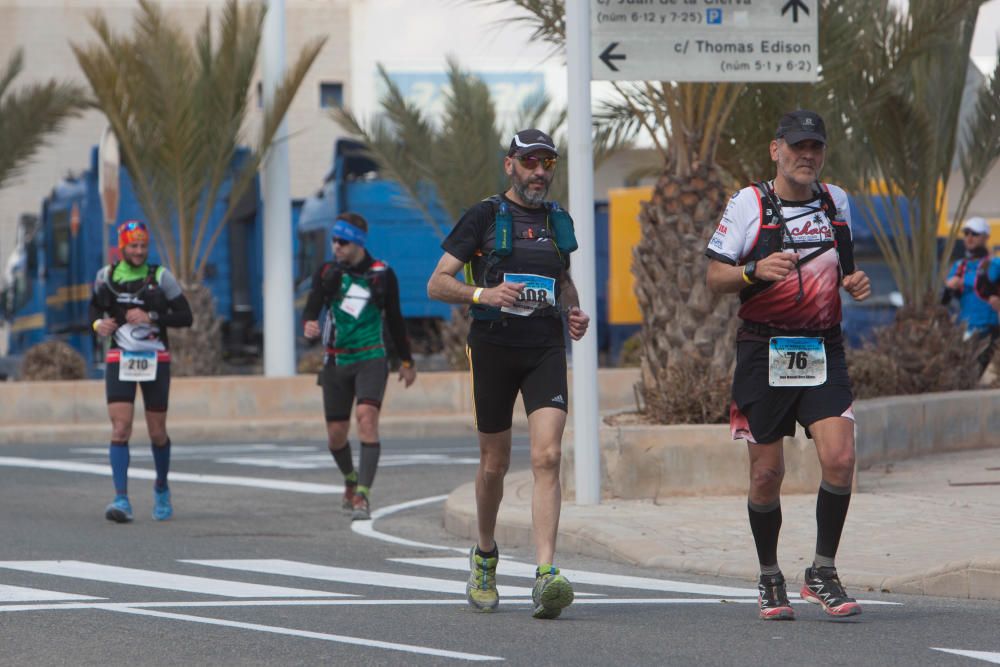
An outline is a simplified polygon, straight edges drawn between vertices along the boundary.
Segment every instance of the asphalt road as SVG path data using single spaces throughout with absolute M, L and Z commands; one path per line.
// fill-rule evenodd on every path
M 137 520 L 120 526 L 102 518 L 112 493 L 104 447 L 4 446 L 0 455 L 0 665 L 441 665 L 475 661 L 503 661 L 518 665 L 935 665 L 1000 664 L 1000 604 L 852 591 L 864 603 L 864 614 L 850 619 L 829 619 L 813 605 L 799 604 L 796 622 L 757 621 L 753 582 L 688 576 L 561 553 L 559 563 L 576 587 L 577 601 L 555 622 L 530 618 L 531 552 L 501 546 L 501 608 L 496 614 L 474 614 L 463 600 L 468 546 L 442 530 L 443 495 L 473 477 L 477 451 L 468 440 L 386 442 L 374 489 L 372 522 L 353 522 L 339 508 L 339 476 L 322 444 L 175 445 L 171 478 L 176 518 L 162 524 L 151 519 L 152 462 L 147 448 L 133 447 L 130 492 Z M 516 442 L 513 469 L 527 466 L 527 446 Z

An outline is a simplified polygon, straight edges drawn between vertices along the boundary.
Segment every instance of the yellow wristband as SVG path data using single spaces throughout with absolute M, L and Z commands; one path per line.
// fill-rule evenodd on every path
M 484 290 L 484 287 L 478 287 L 474 292 L 472 296 L 472 302 L 475 304 L 479 304 L 481 295 Z
M 745 268 L 741 273 L 741 275 L 744 281 L 749 285 L 755 284 L 754 283 L 754 281 L 746 275 Z
M 96 332 L 97 332 L 99 324 L 103 321 L 99 318 L 100 319 L 95 319 L 93 323 L 92 324 L 92 329 Z

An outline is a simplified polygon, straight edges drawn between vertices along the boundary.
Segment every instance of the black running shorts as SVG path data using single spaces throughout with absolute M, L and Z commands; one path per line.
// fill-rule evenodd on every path
M 319 383 L 322 387 L 325 417 L 327 422 L 349 421 L 355 397 L 359 405 L 371 405 L 380 409 L 384 395 L 389 371 L 386 357 L 381 357 L 343 365 L 335 365 L 332 361 L 326 364 L 319 375 Z
M 827 380 L 821 385 L 810 387 L 770 387 L 769 382 L 768 340 L 744 340 L 737 343 L 737 360 L 732 391 L 731 428 L 734 439 L 744 438 L 753 443 L 767 444 L 778 441 L 785 436 L 794 436 L 796 422 L 804 426 L 809 437 L 808 426 L 822 419 L 841 416 L 854 420 L 852 407 L 853 401 L 842 336 L 825 342 L 827 361 Z
M 527 415 L 540 408 L 551 407 L 566 411 L 568 398 L 566 352 L 565 347 L 555 346 L 534 348 L 504 346 L 478 341 L 467 347 L 470 363 L 476 424 L 478 431 L 484 433 L 499 433 L 511 429 L 514 405 L 518 392 L 521 392 Z
M 119 380 L 120 363 L 108 361 L 106 365 L 105 379 L 107 403 L 125 402 L 134 404 L 136 395 L 136 384 L 140 387 L 142 393 L 144 409 L 148 412 L 166 412 L 168 407 L 168 401 L 170 381 L 170 361 L 158 361 L 155 380 L 140 382 Z

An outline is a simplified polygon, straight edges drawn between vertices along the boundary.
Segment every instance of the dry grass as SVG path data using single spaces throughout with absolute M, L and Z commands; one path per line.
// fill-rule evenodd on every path
M 21 366 L 20 379 L 26 381 L 77 380 L 86 378 L 86 362 L 80 354 L 66 343 L 56 340 L 51 340 L 36 345 L 28 350 Z

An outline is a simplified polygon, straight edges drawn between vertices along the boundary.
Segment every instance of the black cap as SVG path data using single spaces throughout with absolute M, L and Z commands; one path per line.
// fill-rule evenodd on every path
M 803 110 L 797 110 L 784 114 L 780 120 L 775 135 L 775 139 L 783 139 L 790 144 L 795 144 L 805 140 L 813 140 L 827 144 L 825 124 L 821 116 L 813 111 Z
M 543 150 L 558 155 L 553 139 L 547 134 L 537 129 L 532 128 L 519 131 L 514 136 L 510 144 L 507 156 L 516 156 L 525 155 L 536 151 Z

